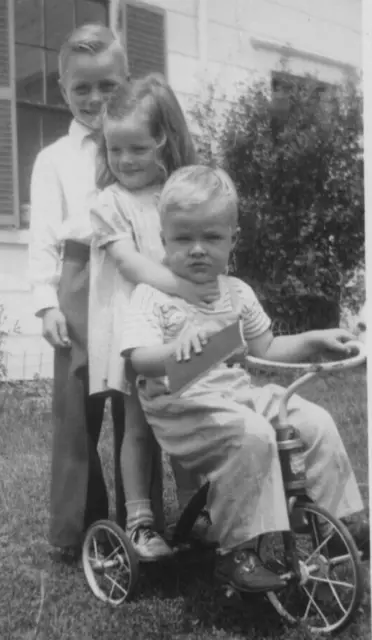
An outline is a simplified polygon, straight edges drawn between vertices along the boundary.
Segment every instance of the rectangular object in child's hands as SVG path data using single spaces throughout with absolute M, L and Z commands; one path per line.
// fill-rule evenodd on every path
M 178 362 L 174 354 L 166 361 L 166 375 L 168 376 L 171 394 L 183 392 L 214 367 L 223 362 L 246 346 L 242 332 L 241 321 L 237 320 L 209 338 L 207 343 L 199 355 L 192 351 L 190 360 Z

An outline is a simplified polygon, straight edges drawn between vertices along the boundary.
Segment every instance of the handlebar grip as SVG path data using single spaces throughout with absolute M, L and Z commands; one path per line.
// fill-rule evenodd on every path
M 335 371 L 352 368 L 357 366 L 365 362 L 367 358 L 366 348 L 364 344 L 358 341 L 351 341 L 347 344 L 352 350 L 358 352 L 354 355 L 337 361 L 310 363 L 296 363 L 276 362 L 253 357 L 248 355 L 246 359 L 247 364 L 261 369 L 270 370 L 286 370 L 299 371 L 313 373 L 317 373 Z

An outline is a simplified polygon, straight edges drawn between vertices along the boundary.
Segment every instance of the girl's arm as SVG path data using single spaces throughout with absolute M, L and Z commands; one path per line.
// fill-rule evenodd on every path
M 126 217 L 125 202 L 118 203 L 116 191 L 112 188 L 108 187 L 101 192 L 92 202 L 91 211 L 91 220 L 94 236 L 94 240 L 97 247 L 107 252 L 124 278 L 135 285 L 145 283 L 163 292 L 173 296 L 177 295 L 196 305 L 202 302 L 211 302 L 220 295 L 216 285 L 195 285 L 182 278 L 176 276 L 165 266 L 154 261 L 139 253 L 133 235 L 133 227 L 130 216 Z
M 136 285 L 142 283 L 147 284 L 167 294 L 183 298 L 194 304 L 200 304 L 200 301 L 209 302 L 218 297 L 218 293 L 216 285 L 196 285 L 172 273 L 170 269 L 161 263 L 157 263 L 136 251 L 134 247 L 130 248 L 128 242 L 118 240 L 107 245 L 106 250 L 115 263 L 121 274 L 128 280 Z

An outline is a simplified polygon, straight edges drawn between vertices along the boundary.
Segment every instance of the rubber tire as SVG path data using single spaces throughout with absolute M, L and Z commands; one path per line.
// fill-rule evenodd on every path
M 86 532 L 82 550 L 82 558 L 84 574 L 91 589 L 96 597 L 99 597 L 93 590 L 86 572 L 85 561 L 90 562 L 85 559 L 84 549 L 88 543 L 89 538 L 96 528 L 97 530 L 104 528 L 106 531 L 109 530 L 119 539 L 126 553 L 130 568 L 131 576 L 126 597 L 117 604 L 111 603 L 111 606 L 119 606 L 124 602 L 129 600 L 133 596 L 139 577 L 139 561 L 136 553 L 128 537 L 120 526 L 116 522 L 109 520 L 98 520 L 91 525 Z
M 293 509 L 301 509 L 321 516 L 328 519 L 339 533 L 341 533 L 349 554 L 352 558 L 354 566 L 355 576 L 355 582 L 354 597 L 350 609 L 345 618 L 338 623 L 336 623 L 329 629 L 325 631 L 316 627 L 308 626 L 309 631 L 313 633 L 333 633 L 342 629 L 350 623 L 360 605 L 364 592 L 364 581 L 358 549 L 352 536 L 345 525 L 332 515 L 325 509 L 311 502 L 298 502 Z M 295 618 L 288 612 L 284 609 L 275 592 L 267 592 L 266 596 L 279 614 L 292 624 L 297 624 L 301 622 L 301 618 Z

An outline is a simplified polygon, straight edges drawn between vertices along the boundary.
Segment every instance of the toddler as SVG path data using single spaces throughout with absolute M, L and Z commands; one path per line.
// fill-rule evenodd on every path
M 262 563 L 254 549 L 255 538 L 267 532 L 287 530 L 289 525 L 273 421 L 277 419 L 278 405 L 283 389 L 272 384 L 260 388 L 252 384 L 249 374 L 241 368 L 231 368 L 223 363 L 213 368 L 181 394 L 171 394 L 164 368 L 167 358 L 175 353 L 179 359 L 187 359 L 191 351 L 200 352 L 209 336 L 240 317 L 245 341 L 250 355 L 274 361 L 299 362 L 328 350 L 347 355 L 351 333 L 340 329 L 307 332 L 297 335 L 274 337 L 270 328 L 270 321 L 250 286 L 236 278 L 224 275 L 237 234 L 238 201 L 233 183 L 224 171 L 201 166 L 189 166 L 176 171 L 168 180 L 162 192 L 159 204 L 162 234 L 167 263 L 174 274 L 197 285 L 214 284 L 219 290 L 218 298 L 206 308 L 166 294 L 147 284 L 140 284 L 134 292 L 128 309 L 122 319 L 122 354 L 129 359 L 138 376 L 137 385 L 141 406 L 159 444 L 169 454 L 177 458 L 185 469 L 210 480 L 207 505 L 211 517 L 213 534 L 221 546 L 215 571 L 218 578 L 246 591 L 274 590 L 283 587 L 279 577 Z M 324 409 L 294 395 L 289 403 L 289 421 L 299 432 L 305 447 L 305 462 L 309 497 L 338 517 L 344 518 L 364 508 L 351 465 L 334 421 Z M 369 553 L 369 530 L 367 524 L 354 533 L 358 547 Z

